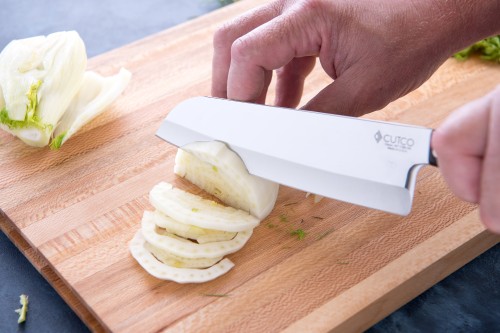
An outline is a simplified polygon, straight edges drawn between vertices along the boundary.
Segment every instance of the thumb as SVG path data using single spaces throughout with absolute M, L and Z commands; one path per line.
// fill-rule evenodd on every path
M 371 78 L 368 73 L 357 73 L 357 69 L 353 67 L 347 70 L 330 84 L 323 89 L 313 98 L 306 104 L 301 109 L 350 116 L 360 116 L 373 111 L 381 109 L 386 106 L 389 102 L 396 98 L 395 91 L 391 91 L 382 84 L 375 88 L 372 86 L 378 82 L 384 82 L 380 80 Z

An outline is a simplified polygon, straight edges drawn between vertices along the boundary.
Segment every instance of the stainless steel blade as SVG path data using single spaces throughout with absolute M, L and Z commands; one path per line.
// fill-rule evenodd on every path
M 159 137 L 179 147 L 198 141 L 220 141 L 225 143 L 241 157 L 250 173 L 297 189 L 364 206 L 402 215 L 410 213 L 417 172 L 421 166 L 429 163 L 429 152 L 432 129 L 407 125 L 375 121 L 308 111 L 266 106 L 206 97 L 197 97 L 182 102 L 169 113 L 157 133 Z

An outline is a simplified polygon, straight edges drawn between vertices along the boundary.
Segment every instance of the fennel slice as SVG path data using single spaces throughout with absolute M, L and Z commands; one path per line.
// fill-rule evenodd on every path
M 158 279 L 169 280 L 179 283 L 200 283 L 212 280 L 228 272 L 234 265 L 230 260 L 226 258 L 214 265 L 205 269 L 183 268 L 178 268 L 169 266 L 160 262 L 149 252 L 144 248 L 145 240 L 140 229 L 129 243 L 129 248 L 132 255 L 141 266 L 150 274 Z
M 260 221 L 255 217 L 251 215 L 247 212 L 230 207 L 217 204 L 210 200 L 205 199 L 193 194 L 175 188 L 169 183 L 162 182 L 153 187 L 149 196 L 151 204 L 159 211 L 177 221 L 181 221 L 186 224 L 193 225 L 201 228 L 219 230 L 231 232 L 237 232 L 252 229 L 258 225 Z
M 218 262 L 224 258 L 222 256 L 218 257 L 210 258 L 187 258 L 178 256 L 170 252 L 163 249 L 158 248 L 147 242 L 145 242 L 144 246 L 146 250 L 153 254 L 159 261 L 165 264 L 173 267 L 182 268 L 207 268 L 214 265 Z
M 112 104 L 125 89 L 129 82 L 131 77 L 131 73 L 122 67 L 117 75 L 107 77 L 103 77 L 96 73 L 89 71 L 85 72 L 81 88 L 76 95 L 62 117 L 54 132 L 54 138 L 51 147 L 57 149 L 63 144 L 80 129 L 104 111 L 111 104 Z
M 247 211 L 260 220 L 264 219 L 272 210 L 276 201 L 279 189 L 279 184 L 249 174 L 243 162 L 237 154 L 231 150 L 222 142 L 213 141 L 211 142 L 197 142 L 189 144 L 178 150 L 175 161 L 174 172 L 180 176 L 185 178 L 199 187 L 214 195 L 227 205 Z
M 157 232 L 153 212 L 145 211 L 141 222 L 142 228 L 142 233 L 147 242 L 156 247 L 181 257 L 190 258 L 207 258 L 220 257 L 237 251 L 241 249 L 249 239 L 253 233 L 252 229 L 244 231 L 238 232 L 234 238 L 230 240 L 202 244 L 198 244 L 178 236 L 165 232 L 161 234 Z
M 169 232 L 181 237 L 189 239 L 194 239 L 200 244 L 204 243 L 229 240 L 234 238 L 236 234 L 235 232 L 229 232 L 217 230 L 207 229 L 202 228 L 191 225 L 186 224 L 176 221 L 170 217 L 157 210 L 154 213 L 155 224 L 159 227 L 165 229 Z

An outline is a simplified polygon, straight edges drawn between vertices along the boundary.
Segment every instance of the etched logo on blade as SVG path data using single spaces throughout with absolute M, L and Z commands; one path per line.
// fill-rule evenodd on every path
M 387 149 L 396 151 L 405 152 L 410 151 L 415 144 L 415 140 L 412 138 L 400 136 L 397 136 L 389 134 L 384 134 L 379 130 L 373 135 L 377 143 L 382 142 Z

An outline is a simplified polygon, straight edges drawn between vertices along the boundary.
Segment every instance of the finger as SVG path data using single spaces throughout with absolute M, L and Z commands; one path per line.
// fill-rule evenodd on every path
M 481 219 L 488 228 L 494 232 L 500 233 L 500 85 L 493 93 L 490 100 L 490 108 L 488 134 L 482 172 L 480 200 L 480 211 Z
M 467 104 L 456 111 L 449 117 L 445 121 L 434 133 L 432 139 L 432 147 L 436 152 L 438 157 L 440 170 L 451 190 L 459 197 L 464 200 L 475 203 L 479 202 L 480 195 L 481 172 L 483 165 L 483 158 L 487 138 L 488 124 L 488 98 L 483 98 Z
M 265 71 L 264 84 L 264 86 L 260 96 L 259 96 L 255 102 L 256 103 L 261 104 L 265 104 L 266 100 L 266 98 L 269 86 L 272 80 L 273 72 L 271 71 Z
M 231 62 L 228 75 L 228 86 L 227 97 L 231 99 L 254 102 L 261 96 L 265 86 L 265 71 L 274 70 L 282 67 L 289 63 L 293 58 L 315 55 L 319 52 L 321 39 L 318 31 L 308 27 L 307 21 L 310 14 L 306 11 L 298 15 L 296 11 L 288 11 L 253 30 L 235 41 L 231 49 Z
M 311 73 L 315 65 L 316 57 L 303 57 L 301 58 L 294 58 L 293 60 L 277 71 L 277 77 L 276 92 L 275 105 L 285 107 L 295 108 L 299 103 L 302 96 L 305 78 Z
M 212 61 L 212 96 L 223 98 L 227 98 L 227 80 L 231 58 L 231 47 L 234 41 L 257 27 L 267 22 L 281 13 L 281 1 L 275 1 L 254 9 L 219 28 L 215 33 L 213 42 L 214 48 L 214 53 Z
M 480 195 L 480 189 L 479 185 L 481 181 L 481 171 L 483 163 L 481 158 L 474 156 L 462 156 L 438 154 L 439 166 L 443 176 L 451 191 L 458 197 L 465 201 L 478 204 Z
M 397 98 L 398 91 L 392 90 L 388 85 L 384 85 L 385 79 L 379 76 L 385 74 L 378 71 L 372 71 L 368 68 L 354 65 L 346 69 L 329 85 L 322 90 L 305 105 L 301 108 L 308 110 L 342 115 L 355 116 L 360 116 L 376 110 L 381 109 L 386 106 L 388 102 Z M 361 61 L 359 63 L 367 63 Z

